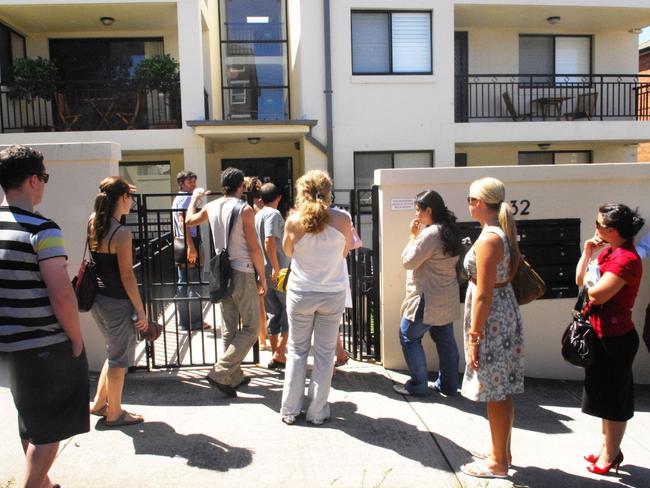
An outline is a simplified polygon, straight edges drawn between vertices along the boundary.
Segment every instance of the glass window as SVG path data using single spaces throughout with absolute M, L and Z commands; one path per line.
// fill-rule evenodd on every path
M 15 32 L 6 26 L 0 23 L 0 81 L 4 83 L 12 81 L 12 68 L 15 61 L 25 57 L 25 38 L 21 35 Z
M 231 119 L 284 120 L 289 118 L 288 91 L 288 57 L 286 35 L 285 0 L 221 0 L 220 4 L 222 37 L 221 44 L 223 104 L 224 118 Z
M 591 151 L 526 151 L 524 152 L 519 152 L 518 159 L 519 165 L 562 164 L 587 164 L 591 163 L 592 154 Z
M 549 76 L 557 74 L 566 75 L 591 75 L 591 36 L 563 36 L 541 35 L 520 35 L 519 42 L 519 69 L 521 75 L 548 75 L 544 77 L 534 77 L 533 81 L 542 82 L 549 82 L 553 79 Z M 574 78 L 556 77 L 556 83 L 581 81 L 579 77 Z
M 414 151 L 412 152 L 386 152 L 354 153 L 354 185 L 356 189 L 368 189 L 372 187 L 374 183 L 374 170 L 379 169 L 402 168 L 408 168 L 433 167 L 433 151 Z
M 352 68 L 353 74 L 416 74 L 432 72 L 431 19 L 431 12 L 353 12 L 351 16 L 352 24 Z

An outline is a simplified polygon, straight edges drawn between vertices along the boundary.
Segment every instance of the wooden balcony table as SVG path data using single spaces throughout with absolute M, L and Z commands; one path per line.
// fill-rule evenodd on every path
M 556 120 L 560 120 L 562 112 L 562 103 L 574 97 L 568 96 L 549 96 L 547 97 L 542 97 L 535 99 L 531 100 L 531 104 L 537 104 L 542 114 L 543 120 L 546 120 L 550 113 L 550 109 L 553 108 L 556 116 Z

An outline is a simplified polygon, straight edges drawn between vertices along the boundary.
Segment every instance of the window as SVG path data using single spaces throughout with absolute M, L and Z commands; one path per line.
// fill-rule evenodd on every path
M 0 23 L 0 82 L 5 83 L 12 81 L 12 68 L 16 59 L 24 58 L 26 54 L 25 38 L 11 29 Z
M 223 114 L 224 119 L 281 120 L 289 119 L 288 44 L 287 37 L 286 0 L 221 0 L 219 4 L 221 23 L 221 55 Z
M 563 164 L 590 164 L 592 160 L 592 151 L 521 151 L 518 156 L 518 164 L 523 165 Z
M 592 40 L 591 36 L 563 36 L 541 35 L 519 35 L 519 71 L 521 75 L 541 75 L 531 78 L 534 83 L 552 83 L 559 84 L 581 82 L 583 76 L 591 74 L 591 58 Z M 526 78 L 521 81 L 526 82 Z
M 354 75 L 375 74 L 432 74 L 432 51 L 431 12 L 375 11 L 354 11 L 351 16 L 352 24 L 352 71 Z
M 374 182 L 374 170 L 379 169 L 402 168 L 408 168 L 433 167 L 433 151 L 419 151 L 417 152 L 360 152 L 354 154 L 354 183 L 355 189 L 368 189 L 372 187 Z
M 112 80 L 124 80 L 133 79 L 138 65 L 144 58 L 164 53 L 163 40 L 159 38 L 123 38 L 105 39 L 98 38 L 94 39 L 50 39 L 50 57 L 57 64 L 63 81 Z

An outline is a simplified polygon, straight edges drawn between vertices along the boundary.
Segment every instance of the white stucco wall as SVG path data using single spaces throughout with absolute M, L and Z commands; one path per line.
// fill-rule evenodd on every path
M 405 273 L 398 258 L 408 239 L 408 226 L 414 211 L 395 211 L 391 209 L 391 200 L 397 198 L 410 198 L 423 189 L 432 187 L 442 195 L 448 207 L 463 221 L 470 221 L 465 199 L 470 183 L 477 178 L 490 175 L 500 179 L 506 184 L 508 200 L 528 199 L 531 204 L 528 219 L 580 218 L 581 222 L 581 243 L 595 233 L 593 225 L 599 205 L 604 201 L 622 202 L 633 208 L 638 207 L 643 216 L 650 217 L 650 205 L 647 195 L 650 184 L 650 164 L 610 164 L 513 167 L 496 167 L 441 169 L 381 170 L 375 172 L 375 183 L 380 185 L 380 244 L 382 360 L 386 367 L 404 369 L 405 365 L 398 338 L 399 308 L 404 295 Z M 526 348 L 526 376 L 545 378 L 581 379 L 583 371 L 564 362 L 560 354 L 560 336 L 570 320 L 570 312 L 575 302 L 575 298 L 565 299 L 539 300 L 522 307 Z M 632 316 L 638 331 L 642 330 L 645 309 L 650 295 L 650 273 L 645 273 Z M 650 383 L 650 354 L 641 346 L 635 362 L 635 380 L 640 383 Z M 437 369 L 437 360 L 431 341 L 424 339 L 432 369 Z M 455 325 L 456 340 L 462 350 L 463 337 L 461 323 L 457 321 Z M 642 236 L 650 230 L 649 222 L 638 235 Z M 461 357 L 461 372 L 465 363 Z
M 33 147 L 43 152 L 46 170 L 51 176 L 46 188 L 43 200 L 36 210 L 57 223 L 63 231 L 68 259 L 68 272 L 71 278 L 76 274 L 82 259 L 86 238 L 86 224 L 92 211 L 95 197 L 98 192 L 99 182 L 105 177 L 119 174 L 118 164 L 121 157 L 120 145 L 110 142 L 97 143 L 69 144 L 29 144 Z M 105 359 L 105 343 L 90 313 L 80 313 L 81 327 L 90 369 L 99 370 Z M 0 149 L 4 149 L 5 145 L 0 145 Z

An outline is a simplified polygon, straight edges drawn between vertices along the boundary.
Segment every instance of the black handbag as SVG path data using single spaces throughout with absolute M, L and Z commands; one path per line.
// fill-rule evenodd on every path
M 87 260 L 85 255 L 89 249 L 87 239 L 86 241 L 83 258 L 77 274 L 72 281 L 72 286 L 75 292 L 77 299 L 79 311 L 86 312 L 91 309 L 96 297 L 98 285 L 97 280 L 96 265 L 90 253 Z
M 212 303 L 219 303 L 232 295 L 234 287 L 233 274 L 228 252 L 227 247 L 214 250 L 216 255 L 210 259 L 209 266 L 210 270 L 209 281 L 209 287 L 210 299 Z M 227 246 L 231 232 L 240 210 L 244 203 L 238 200 L 230 216 L 227 230 L 225 240 Z
M 573 311 L 573 319 L 564 332 L 561 341 L 561 352 L 564 359 L 573 365 L 585 368 L 593 364 L 595 359 L 597 336 L 589 321 L 590 307 L 584 312 L 585 304 L 588 299 L 587 288 L 585 285 L 580 293 Z

